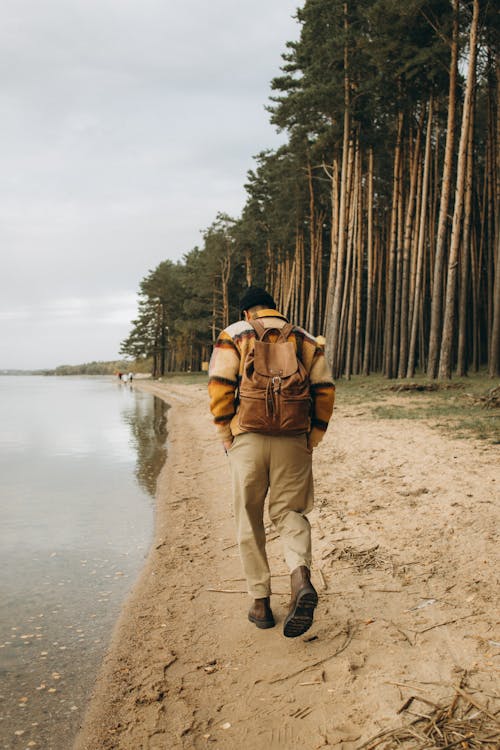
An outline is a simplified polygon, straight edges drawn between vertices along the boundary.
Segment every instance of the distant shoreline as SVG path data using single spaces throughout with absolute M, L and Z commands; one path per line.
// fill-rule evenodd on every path
M 149 376 L 148 372 L 138 372 L 138 368 L 135 364 L 123 362 L 92 362 L 75 365 L 59 365 L 54 368 L 22 369 L 14 368 L 6 368 L 0 369 L 0 376 L 57 376 L 80 375 L 92 375 L 101 376 L 105 375 L 114 376 L 119 372 L 131 372 L 136 376 Z

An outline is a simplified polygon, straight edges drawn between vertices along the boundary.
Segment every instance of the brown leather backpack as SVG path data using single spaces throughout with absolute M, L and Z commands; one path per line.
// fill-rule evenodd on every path
M 264 433 L 274 435 L 295 435 L 310 431 L 311 402 L 309 376 L 302 362 L 298 359 L 294 343 L 287 340 L 293 328 L 292 324 L 286 324 L 281 328 L 266 328 L 258 321 L 249 321 L 255 331 L 255 347 L 247 356 L 239 389 L 239 425 L 244 431 Z M 279 334 L 275 343 L 264 340 L 272 330 Z

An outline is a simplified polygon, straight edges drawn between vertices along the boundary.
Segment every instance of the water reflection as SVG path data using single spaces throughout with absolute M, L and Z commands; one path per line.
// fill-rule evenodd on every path
M 152 495 L 165 454 L 167 405 L 151 395 L 115 385 L 109 378 L 58 378 L 16 377 L 0 379 L 0 705 L 0 750 L 24 750 L 28 745 L 50 750 L 66 750 L 70 747 L 120 607 L 146 556 L 153 531 Z
M 137 460 L 135 474 L 140 487 L 152 496 L 156 494 L 156 485 L 157 479 L 166 458 L 167 418 L 168 404 L 162 400 L 156 397 L 151 398 L 149 394 L 137 394 L 133 406 L 124 410 L 122 414 L 123 420 L 130 428 L 133 440 L 132 444 L 136 452 Z M 140 395 L 146 395 L 146 398 L 141 398 Z

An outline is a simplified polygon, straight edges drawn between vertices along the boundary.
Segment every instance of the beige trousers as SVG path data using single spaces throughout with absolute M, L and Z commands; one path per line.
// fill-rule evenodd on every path
M 238 546 L 250 595 L 254 598 L 262 598 L 271 595 L 271 579 L 265 544 L 266 540 L 263 518 L 265 498 L 269 489 L 269 516 L 280 535 L 284 550 L 285 559 L 290 572 L 300 565 L 311 566 L 311 531 L 309 522 L 305 515 L 313 506 L 312 452 L 308 450 L 306 434 L 294 437 L 282 436 L 271 436 L 255 433 L 245 433 L 236 436 L 228 453 L 231 469 Z

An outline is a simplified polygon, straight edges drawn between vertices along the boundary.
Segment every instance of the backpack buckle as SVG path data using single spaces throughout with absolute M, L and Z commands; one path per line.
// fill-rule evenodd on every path
M 278 392 L 280 389 L 282 378 L 279 376 L 273 376 L 271 380 L 274 392 Z

